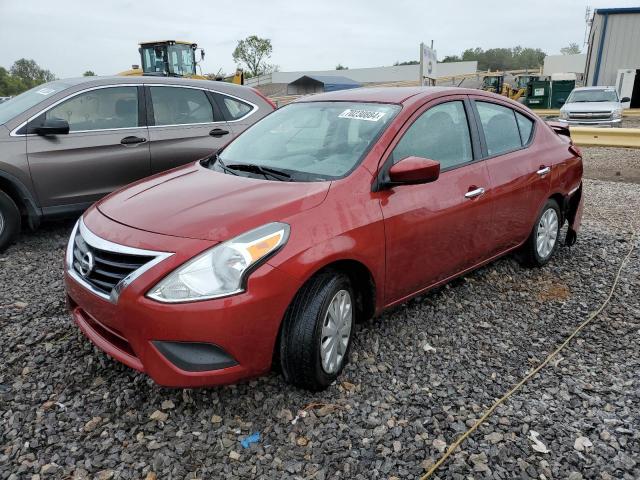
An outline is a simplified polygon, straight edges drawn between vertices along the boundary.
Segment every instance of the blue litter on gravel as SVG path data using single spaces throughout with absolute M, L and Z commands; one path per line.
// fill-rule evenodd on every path
M 260 434 L 259 432 L 255 432 L 241 440 L 241 444 L 243 448 L 249 448 L 250 444 L 256 443 L 260 441 Z

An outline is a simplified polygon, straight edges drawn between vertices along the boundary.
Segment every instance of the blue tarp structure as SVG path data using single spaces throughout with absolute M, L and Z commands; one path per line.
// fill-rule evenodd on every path
M 305 75 L 288 84 L 287 91 L 288 94 L 300 94 L 326 92 L 348 89 L 357 88 L 362 85 L 357 82 L 344 76 Z

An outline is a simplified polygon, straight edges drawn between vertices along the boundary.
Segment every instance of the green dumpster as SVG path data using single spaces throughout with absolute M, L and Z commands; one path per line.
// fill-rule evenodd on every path
M 525 103 L 529 108 L 536 109 L 546 109 L 550 108 L 551 81 L 535 80 L 530 82 L 528 94 Z
M 563 106 L 572 90 L 575 88 L 575 80 L 553 80 L 551 87 L 551 95 L 550 108 L 554 109 L 558 109 Z

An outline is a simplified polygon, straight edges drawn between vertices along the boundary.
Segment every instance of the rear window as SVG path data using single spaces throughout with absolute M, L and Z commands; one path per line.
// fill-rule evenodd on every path
M 526 145 L 530 141 L 533 129 L 533 121 L 528 118 L 520 113 L 516 112 L 516 117 L 520 133 L 521 140 L 523 145 Z
M 522 142 L 519 129 L 516 120 L 514 110 L 506 107 L 491 103 L 478 101 L 476 104 L 480 118 L 486 142 L 489 156 L 497 155 L 517 149 L 522 146 Z
M 251 111 L 253 107 L 246 103 L 236 99 L 221 95 L 223 99 L 224 104 L 232 120 L 236 120 L 241 118 L 247 115 Z

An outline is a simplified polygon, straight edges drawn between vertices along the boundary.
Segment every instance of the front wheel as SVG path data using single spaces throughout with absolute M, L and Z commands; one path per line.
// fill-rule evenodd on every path
M 329 386 L 339 375 L 346 363 L 351 341 L 355 317 L 355 307 L 353 290 L 348 277 L 340 273 L 325 272 L 315 276 L 299 291 L 286 313 L 280 338 L 280 356 L 281 368 L 286 381 L 296 386 L 314 391 L 322 390 Z
M 527 241 L 523 247 L 523 261 L 526 266 L 537 267 L 542 267 L 550 260 L 558 246 L 561 226 L 561 216 L 559 206 L 555 200 L 549 199 L 545 204 Z
M 21 221 L 20 212 L 18 208 L 11 198 L 0 190 L 0 252 L 3 252 L 15 239 L 20 231 Z

